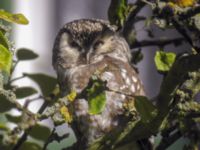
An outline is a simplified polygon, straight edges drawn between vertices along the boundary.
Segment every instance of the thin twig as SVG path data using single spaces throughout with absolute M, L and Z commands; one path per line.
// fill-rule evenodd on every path
M 19 80 L 25 77 L 24 75 L 19 77 L 18 77 L 10 80 L 9 83 L 11 83 L 15 81 Z
M 30 128 L 29 128 L 25 131 L 24 132 L 20 139 L 19 139 L 17 143 L 13 148 L 12 150 L 18 150 L 21 146 L 27 139 L 28 135 L 28 132 L 30 132 L 32 128 L 31 126 Z M 44 102 L 40 108 L 38 112 L 40 114 L 44 111 L 48 104 L 48 101 L 44 100 Z

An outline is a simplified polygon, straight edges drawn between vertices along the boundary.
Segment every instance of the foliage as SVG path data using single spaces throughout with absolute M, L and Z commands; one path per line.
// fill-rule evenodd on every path
M 158 71 L 164 72 L 169 71 L 175 60 L 176 56 L 177 55 L 171 52 L 167 52 L 169 53 L 161 51 L 156 51 L 155 59 L 155 63 Z
M 126 149 L 129 147 L 135 147 L 135 141 L 148 138 L 152 136 L 161 138 L 157 145 L 154 145 L 154 149 L 159 150 L 166 149 L 179 139 L 184 138 L 190 142 L 184 145 L 184 150 L 197 149 L 200 143 L 200 132 L 199 128 L 200 122 L 200 107 L 198 94 L 200 90 L 200 50 L 199 39 L 200 19 L 199 15 L 200 11 L 199 1 L 193 0 L 138 0 L 132 3 L 127 0 L 111 0 L 110 6 L 108 12 L 109 23 L 117 25 L 119 33 L 128 41 L 130 48 L 134 49 L 132 62 L 136 64 L 143 59 L 142 51 L 144 47 L 151 46 L 155 46 L 157 50 L 154 57 L 155 65 L 159 74 L 163 75 L 163 80 L 158 95 L 151 101 L 147 97 L 141 96 L 128 95 L 135 102 L 130 106 L 126 106 L 127 109 L 132 108 L 137 112 L 136 118 L 128 118 L 131 120 L 124 129 L 119 128 L 114 132 L 103 137 L 90 145 L 89 150 L 122 149 Z M 104 109 L 106 102 L 105 88 L 107 89 L 105 82 L 96 77 L 92 77 L 84 92 L 79 94 L 75 90 L 64 97 L 60 99 L 59 89 L 56 85 L 57 82 L 55 78 L 41 73 L 25 73 L 20 77 L 12 79 L 12 74 L 18 64 L 22 61 L 33 61 L 39 56 L 34 51 L 24 48 L 19 49 L 14 53 L 7 34 L 7 30 L 2 26 L 0 29 L 0 130 L 0 149 L 11 150 L 9 149 L 17 150 L 18 149 L 23 150 L 28 149 L 35 150 L 46 149 L 48 145 L 54 141 L 60 142 L 68 137 L 68 134 L 60 136 L 55 132 L 55 127 L 64 123 L 73 124 L 73 110 L 70 104 L 83 94 L 88 97 L 89 113 L 95 115 L 101 113 Z M 2 20 L 14 23 L 27 24 L 29 21 L 21 14 L 14 14 L 1 10 L 0 17 Z M 165 38 L 155 36 L 153 28 L 155 26 L 160 30 L 167 32 L 172 29 L 180 33 L 180 37 L 176 38 L 169 37 Z M 22 80 L 26 77 L 36 83 L 40 89 L 40 92 L 30 86 L 18 87 L 13 85 L 13 82 L 20 79 Z M 142 28 L 146 31 L 148 38 L 143 40 L 138 40 L 135 23 L 142 22 L 146 25 Z M 28 107 L 31 102 L 42 98 L 45 102 L 36 114 L 29 111 Z M 50 117 L 55 126 L 52 132 L 49 126 L 42 125 L 41 121 Z M 140 16 L 140 11 L 145 7 L 149 7 L 152 14 L 151 16 Z M 177 54 L 174 54 L 175 48 L 187 43 L 188 49 Z M 20 111 L 20 115 L 16 116 L 10 113 L 11 109 L 16 109 Z M 165 47 L 171 44 L 175 46 L 173 51 L 167 52 Z M 19 104 L 20 99 L 25 99 L 25 105 Z M 14 128 L 9 128 L 8 123 L 16 124 Z M 16 55 L 17 60 L 13 60 L 13 55 Z
M 106 96 L 105 91 L 106 87 L 104 82 L 99 79 L 93 78 L 95 79 L 92 79 L 91 83 L 92 83 L 91 87 L 89 82 L 88 86 L 89 85 L 87 88 L 87 93 L 89 108 L 89 113 L 95 115 L 93 114 L 98 114 L 102 112 L 105 107 L 106 103 Z
M 0 10 L 0 18 L 9 22 L 11 22 L 21 24 L 28 24 L 29 22 L 23 14 L 12 14 L 8 12 L 7 12 L 4 10 Z

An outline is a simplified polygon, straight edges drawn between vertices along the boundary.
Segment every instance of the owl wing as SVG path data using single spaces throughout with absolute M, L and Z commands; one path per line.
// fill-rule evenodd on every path
M 144 92 L 141 81 L 140 81 L 136 72 L 131 66 L 130 64 L 110 57 L 105 57 L 102 61 L 92 64 L 80 66 L 70 71 L 71 73 L 69 74 L 65 83 L 70 91 L 76 90 L 79 94 L 86 88 L 92 76 L 98 72 L 99 73 L 99 77 L 102 81 L 106 81 L 106 86 L 109 88 L 106 91 L 106 105 L 104 109 L 101 113 L 93 115 L 89 114 L 89 108 L 88 101 L 87 97 L 80 98 L 75 100 L 72 106 L 74 110 L 73 115 L 75 119 L 76 125 L 76 131 L 78 129 L 82 135 L 82 139 L 85 139 L 86 143 L 90 143 L 107 133 L 111 132 L 115 128 L 124 127 L 126 123 L 124 119 L 125 114 L 125 110 L 124 105 L 130 102 L 134 102 L 133 96 L 138 95 L 144 95 Z

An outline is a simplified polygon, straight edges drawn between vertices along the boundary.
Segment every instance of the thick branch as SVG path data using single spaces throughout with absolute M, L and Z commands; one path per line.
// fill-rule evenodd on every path
M 171 21 L 174 26 L 179 33 L 184 37 L 191 46 L 195 48 L 193 44 L 193 42 L 189 35 L 188 34 L 185 28 L 182 26 L 181 25 L 177 20 L 177 19 L 173 17 L 172 19 L 171 17 Z
M 182 20 L 185 20 L 196 15 L 200 13 L 200 6 L 196 7 L 195 7 L 191 9 L 190 9 L 187 11 L 181 14 L 180 14 L 179 18 Z
M 127 19 L 124 24 L 123 28 L 122 33 L 126 40 L 127 39 L 128 39 L 130 32 L 131 34 L 133 24 L 134 24 L 136 16 L 138 13 L 146 4 L 140 0 L 139 0 L 133 5 L 135 6 L 132 11 L 129 15 Z
M 177 38 L 173 39 L 165 39 L 153 40 L 155 41 L 151 40 L 145 40 L 137 42 L 137 41 L 133 43 L 131 43 L 130 47 L 131 49 L 136 48 L 150 46 L 158 46 L 162 47 L 167 45 L 170 44 L 174 44 L 183 42 L 185 39 L 183 38 Z
M 166 149 L 175 142 L 182 137 L 182 135 L 180 131 L 178 131 L 165 140 L 165 138 L 163 138 L 161 142 L 157 148 L 155 149 L 158 150 L 162 150 Z

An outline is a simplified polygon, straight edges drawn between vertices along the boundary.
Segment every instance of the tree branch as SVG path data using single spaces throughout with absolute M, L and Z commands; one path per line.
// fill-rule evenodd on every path
M 173 39 L 167 39 L 151 40 L 147 40 L 139 41 L 139 42 L 137 41 L 133 43 L 131 43 L 130 47 L 131 49 L 136 48 L 150 46 L 161 46 L 161 47 L 165 46 L 169 44 L 173 44 L 180 43 L 186 40 L 183 38 L 175 38 Z
M 189 11 L 184 12 L 179 15 L 180 20 L 185 20 L 194 16 L 200 13 L 200 6 L 196 6 L 198 7 L 195 7 L 191 9 L 187 10 Z
M 161 141 L 161 142 L 156 149 L 157 150 L 162 150 L 166 149 L 179 139 L 183 136 L 182 135 L 180 131 L 178 131 L 172 135 L 168 138 L 167 139 L 163 138 Z
M 136 16 L 140 11 L 146 4 L 140 0 L 138 0 L 134 5 L 134 7 L 132 11 L 127 18 L 127 19 L 124 24 L 122 31 L 122 33 L 125 38 L 128 42 L 129 44 L 129 42 L 128 38 L 130 33 L 131 33 L 133 24 L 135 21 Z
M 31 126 L 30 128 L 27 128 L 29 129 L 25 130 L 23 134 L 20 138 L 17 143 L 12 149 L 13 150 L 18 150 L 21 146 L 27 139 L 29 131 L 30 132 L 32 128 Z M 39 114 L 43 113 L 43 112 L 47 106 L 49 102 L 48 102 L 46 99 L 40 108 L 38 112 Z

